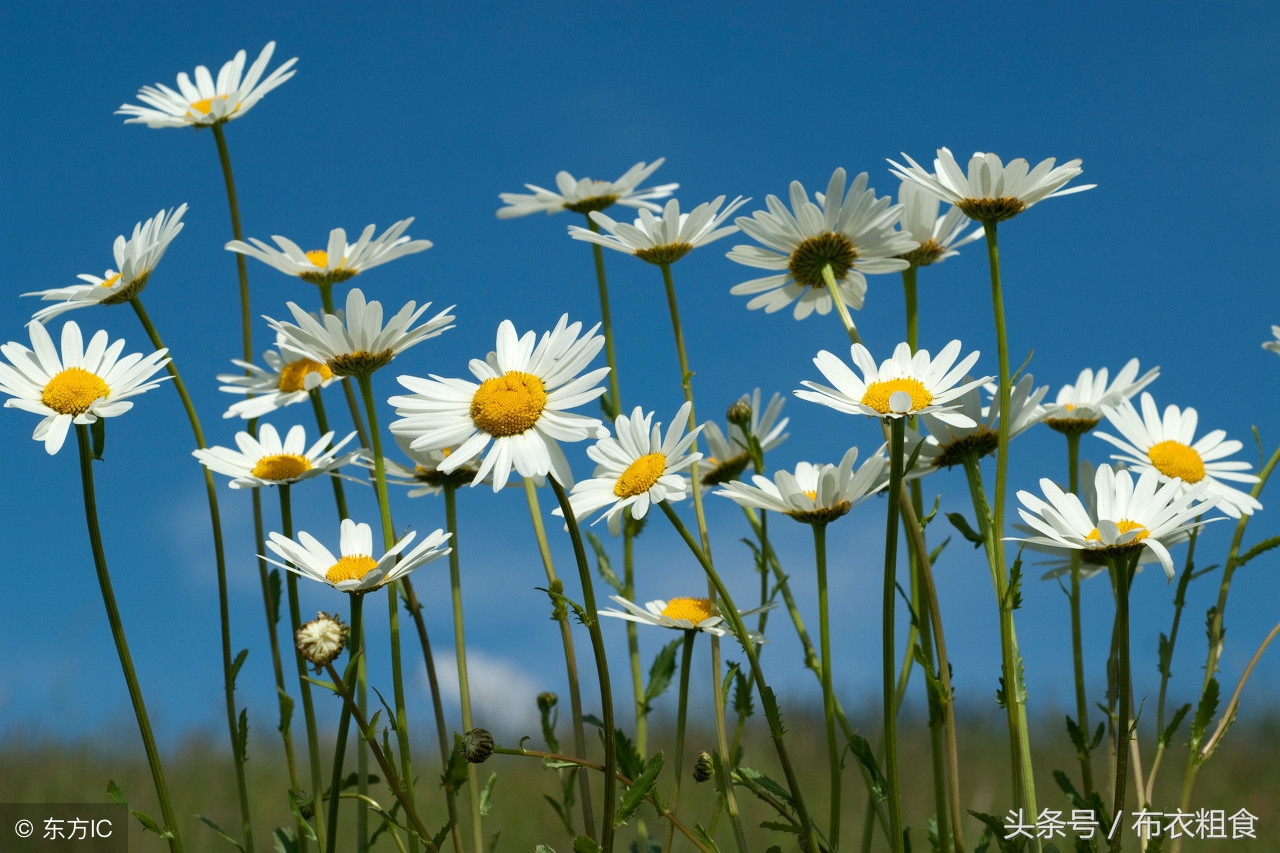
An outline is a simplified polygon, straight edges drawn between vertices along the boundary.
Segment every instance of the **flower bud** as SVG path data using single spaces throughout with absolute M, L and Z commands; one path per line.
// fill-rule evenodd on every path
M 546 714 L 558 704 L 558 696 L 553 692 L 548 692 L 539 693 L 536 700 L 539 709 L 541 713 Z
M 344 648 L 348 632 L 348 626 L 341 622 L 337 614 L 330 615 L 322 611 L 317 613 L 317 618 L 302 625 L 295 634 L 295 644 L 298 651 L 306 660 L 315 665 L 317 672 L 337 658 Z
M 490 732 L 482 728 L 475 728 L 464 733 L 462 740 L 462 745 L 464 756 L 469 763 L 478 764 L 485 762 L 492 754 L 495 744 L 494 740 Z
M 726 420 L 730 423 L 738 426 L 746 431 L 751 421 L 752 412 L 751 405 L 745 397 L 733 403 L 728 409 L 726 413 Z
M 714 770 L 712 758 L 708 752 L 701 751 L 695 763 L 692 773 L 693 778 L 695 782 L 704 782 L 709 780 L 713 777 Z

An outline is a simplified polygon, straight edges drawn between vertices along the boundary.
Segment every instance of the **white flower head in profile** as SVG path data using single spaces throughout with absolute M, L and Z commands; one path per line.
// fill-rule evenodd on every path
M 675 183 L 662 185 L 642 190 L 638 186 L 663 164 L 665 158 L 659 158 L 652 163 L 638 162 L 615 181 L 594 180 L 586 177 L 577 180 L 567 171 L 558 172 L 555 178 L 557 190 L 550 190 L 531 184 L 525 185 L 532 193 L 499 193 L 504 206 L 496 212 L 499 219 L 514 218 L 542 212 L 549 215 L 565 210 L 586 214 L 606 209 L 615 203 L 643 210 L 660 211 L 662 207 L 653 201 L 670 196 L 680 185 Z

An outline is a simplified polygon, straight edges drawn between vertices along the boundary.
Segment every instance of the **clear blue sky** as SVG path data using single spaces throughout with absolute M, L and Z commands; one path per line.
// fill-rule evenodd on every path
M 127 125 L 113 111 L 147 85 L 278 42 L 275 64 L 297 55 L 297 75 L 226 128 L 248 237 L 282 234 L 319 247 L 330 229 L 417 218 L 409 233 L 436 245 L 355 281 L 392 311 L 409 299 L 457 306 L 457 328 L 410 351 L 375 377 L 381 399 L 398 392 L 397 373 L 460 375 L 490 348 L 500 320 L 542 332 L 562 313 L 593 322 L 598 312 L 589 248 L 565 236 L 575 214 L 497 221 L 498 193 L 552 183 L 557 170 L 612 180 L 636 161 L 667 157 L 654 182 L 678 181 L 685 208 L 718 195 L 784 196 L 791 179 L 821 190 L 834 167 L 867 172 L 881 194 L 898 192 L 884 159 L 905 152 L 925 163 L 939 146 L 1032 159 L 1082 157 L 1091 192 L 1045 203 L 1000 229 L 1012 353 L 1054 392 L 1086 366 L 1116 369 L 1133 355 L 1163 371 L 1152 390 L 1159 403 L 1197 407 L 1203 429 L 1224 428 L 1255 458 L 1249 431 L 1256 424 L 1269 451 L 1280 438 L 1280 360 L 1259 348 L 1280 316 L 1268 253 L 1278 221 L 1275 7 L 1235 2 L 1227 10 L 1113 5 L 1097 12 L 1006 3 L 944 8 L 759 3 L 711 4 L 378 4 L 214 4 L 186 17 L 119 3 L 23 3 L 0 14 L 11 117 L 0 130 L 3 230 L 11 247 L 0 303 L 0 340 L 28 340 L 23 327 L 39 303 L 18 293 L 63 285 L 111 266 L 111 240 L 162 208 L 189 203 L 185 224 L 143 296 L 195 396 L 211 443 L 229 445 L 242 423 L 219 419 L 229 402 L 212 378 L 240 354 L 237 293 L 226 202 L 211 133 Z M 223 728 L 214 573 L 202 480 L 176 394 L 163 388 L 108 425 L 108 460 L 97 468 L 106 547 L 144 689 L 161 733 Z M 6 652 L 0 659 L 0 734 L 90 734 L 131 716 L 92 572 L 73 444 L 51 459 L 29 436 L 36 418 L 5 410 L 0 427 L 9 459 L 3 492 Z M 477 489 L 461 495 L 461 546 L 470 648 L 513 703 L 565 680 L 522 496 Z M 756 274 L 723 258 L 740 235 L 698 250 L 675 266 L 701 417 L 719 417 L 730 400 L 755 387 L 787 393 L 818 374 L 810 359 L 821 348 L 847 353 L 838 320 L 752 312 L 728 288 Z M 871 502 L 832 528 L 839 689 L 856 701 L 877 696 L 882 502 Z M 624 402 L 670 417 L 680 403 L 676 362 L 657 268 L 609 252 Z M 956 540 L 936 569 L 961 702 L 997 717 L 990 699 L 998 673 L 994 595 L 981 557 Z M 935 351 L 955 336 L 984 353 L 977 369 L 996 373 L 985 258 L 980 243 L 921 275 L 921 344 Z M 231 553 L 234 646 L 252 648 L 239 693 L 260 733 L 274 726 L 274 701 L 246 496 L 218 481 Z M 1056 586 L 1034 581 L 1018 616 L 1035 713 L 1070 701 L 1067 606 Z M 1242 571 L 1231 594 L 1224 680 L 1230 686 L 1276 617 L 1273 554 Z M 771 462 L 837 461 L 847 445 L 877 446 L 876 424 L 790 399 L 791 437 Z M 698 569 L 659 519 L 638 543 L 641 600 L 702 591 Z M 1155 633 L 1168 628 L 1172 590 L 1151 570 L 1137 578 L 1134 638 L 1140 691 L 1153 692 Z M 900 278 L 876 275 L 858 322 L 870 349 L 882 359 L 904 334 Z M 1193 700 L 1204 658 L 1203 618 L 1217 575 L 1194 584 L 1175 667 L 1177 702 Z M 748 601 L 754 588 L 737 507 L 710 497 L 718 560 Z M 1062 437 L 1039 427 L 1016 442 L 1013 488 L 1066 474 Z M 764 658 L 770 678 L 816 706 L 818 692 L 780 615 Z M 284 301 L 316 302 L 314 288 L 250 261 L 254 313 L 285 317 Z M 441 661 L 450 659 L 447 571 L 441 562 L 415 574 Z M 778 521 L 783 553 L 811 622 L 816 622 L 807 529 Z M 297 525 L 335 544 L 337 531 L 327 486 L 297 487 Z M 1111 605 L 1098 582 L 1086 595 L 1092 684 L 1099 691 Z M 85 329 L 104 328 L 142 350 L 146 339 L 127 307 L 98 307 L 68 314 Z M 1244 713 L 1280 699 L 1280 653 L 1256 670 Z M 429 530 L 444 524 L 439 501 L 398 497 L 396 523 Z M 970 512 L 959 470 L 926 481 L 950 511 Z M 1231 525 L 1222 522 L 1202 541 L 1201 565 L 1222 561 Z M 303 612 L 346 605 L 341 595 L 304 581 Z M 1249 542 L 1280 531 L 1271 508 L 1252 525 Z M 622 624 L 604 626 L 622 684 Z M 282 430 L 308 414 L 297 406 L 272 419 Z M 668 635 L 642 630 L 646 661 Z M 1110 447 L 1086 437 L 1083 453 L 1104 462 Z M 591 470 L 580 448 L 569 452 L 580 477 Z M 275 528 L 275 494 L 264 493 L 268 527 Z M 369 495 L 354 514 L 377 523 Z M 572 575 L 567 545 L 559 543 L 561 574 Z M 259 321 L 255 350 L 271 342 Z M 386 618 L 379 598 L 371 631 Z

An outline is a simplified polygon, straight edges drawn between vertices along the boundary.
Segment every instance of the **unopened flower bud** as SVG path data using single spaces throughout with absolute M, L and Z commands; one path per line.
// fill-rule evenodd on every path
M 733 403 L 728 409 L 726 413 L 726 420 L 731 424 L 737 425 L 745 431 L 751 422 L 752 410 L 750 404 L 744 397 Z
M 541 713 L 546 714 L 558 704 L 558 696 L 553 692 L 548 692 L 539 693 L 536 699 L 538 707 Z
M 692 773 L 693 778 L 695 782 L 705 782 L 712 778 L 714 770 L 712 758 L 709 753 L 702 751 L 699 755 L 695 763 Z
M 302 625 L 295 634 L 295 644 L 298 651 L 308 661 L 316 666 L 317 671 L 337 658 L 344 648 L 348 632 L 348 626 L 341 622 L 337 614 L 330 615 L 322 611 L 317 613 L 317 618 Z
M 462 745 L 464 756 L 469 763 L 476 764 L 485 762 L 492 754 L 495 744 L 494 740 L 490 732 L 482 728 L 476 728 L 466 732 L 462 738 Z

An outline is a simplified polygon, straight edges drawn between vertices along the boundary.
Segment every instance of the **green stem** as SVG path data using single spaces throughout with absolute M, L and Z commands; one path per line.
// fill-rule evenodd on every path
M 1074 680 L 1076 699 L 1077 723 L 1087 746 L 1091 737 L 1084 666 L 1082 633 L 1080 552 L 1073 549 L 1070 553 L 1070 565 L 1071 583 L 1069 593 Z M 1070 494 L 1079 495 L 1079 445 L 1080 433 L 1071 432 L 1066 434 L 1068 457 L 1068 479 Z M 1083 789 L 1086 795 L 1094 792 L 1091 752 L 1087 748 L 1078 753 L 1081 768 Z
M 906 341 L 914 354 L 918 347 L 918 312 L 917 279 L 918 266 L 913 264 L 902 272 L 904 292 L 906 319 Z
M 211 470 L 202 465 L 214 544 L 219 605 L 224 691 L 228 728 L 233 750 L 233 759 L 242 823 L 242 836 L 246 852 L 252 853 L 253 847 L 249 802 L 244 770 L 244 749 L 237 745 L 241 742 L 235 704 L 235 684 L 232 660 L 226 562 L 216 487 Z M 166 368 L 187 415 L 198 449 L 207 448 L 197 413 L 171 355 Z M 129 301 L 155 349 L 165 348 L 139 297 L 135 296 Z
M 859 334 L 840 293 L 831 265 L 829 263 L 824 265 L 822 273 L 827 289 L 851 343 L 860 343 L 861 339 Z
M 747 657 L 758 694 L 761 698 L 771 735 L 795 808 L 800 825 L 800 834 L 808 850 L 819 850 L 812 823 L 795 771 L 784 743 L 784 731 L 774 693 L 765 682 L 753 641 L 726 587 L 710 561 L 668 502 L 664 501 L 659 506 L 700 564 L 723 603 L 720 608 Z
M 820 627 L 822 693 L 827 739 L 829 770 L 830 816 L 828 840 L 833 849 L 838 849 L 840 832 L 840 813 L 842 770 L 841 762 L 843 750 L 837 742 L 835 716 L 835 698 L 832 680 L 831 647 L 826 557 L 826 522 L 812 523 L 817 571 L 817 584 Z
M 456 501 L 456 486 L 450 482 L 444 484 L 444 494 L 447 528 L 451 535 L 450 540 L 452 547 L 449 557 L 450 581 L 454 623 L 454 637 L 463 729 L 469 731 L 474 729 L 466 654 L 458 544 Z M 477 775 L 475 765 L 468 763 L 467 770 L 473 840 L 476 853 L 484 853 L 485 847 Z
M 334 749 L 334 757 L 329 792 L 330 800 L 327 821 L 327 840 L 326 853 L 335 853 L 337 844 L 338 802 L 343 780 L 342 774 L 351 715 L 349 706 L 344 702 L 341 710 Z M 347 650 L 349 659 L 343 676 L 345 690 L 349 693 L 357 681 L 363 652 L 363 596 L 359 594 L 349 594 L 350 610 Z
M 323 793 L 319 749 L 319 741 L 310 682 L 307 676 L 307 662 L 295 647 L 295 661 L 304 713 L 308 747 L 312 792 L 311 799 L 319 850 L 325 848 L 325 827 Z M 296 574 L 287 571 L 287 589 L 290 613 L 291 636 L 295 636 L 302 625 Z M 290 485 L 284 484 L 278 487 L 283 537 L 292 539 L 293 534 Z M 295 777 L 293 783 L 295 791 L 299 791 Z M 300 842 L 305 838 L 300 831 L 298 838 Z M 291 758 L 292 745 L 290 740 L 289 749 Z
M 1159 662 L 1161 681 L 1157 704 L 1157 722 L 1156 731 L 1162 735 L 1165 730 L 1167 686 L 1172 674 L 1172 657 L 1178 636 L 1181 616 L 1186 603 L 1186 591 L 1194 574 L 1194 554 L 1200 528 L 1194 528 L 1189 533 L 1188 550 L 1184 565 L 1174 597 L 1174 612 L 1166 648 L 1161 654 L 1165 657 Z M 1154 795 L 1155 780 L 1167 745 L 1161 736 L 1157 742 L 1156 751 L 1146 785 L 1140 792 L 1144 794 L 1146 802 L 1151 802 Z
M 97 511 L 92 468 L 93 454 L 89 425 L 76 424 L 76 432 L 79 452 L 83 494 L 89 539 L 101 593 L 118 655 L 141 735 L 159 801 L 170 850 L 179 853 L 183 848 L 160 758 L 128 646 L 110 578 L 101 536 Z
M 244 239 L 240 219 L 239 208 L 229 153 L 221 124 L 213 124 L 212 129 L 218 152 L 228 200 L 232 229 L 234 239 L 240 241 Z M 253 359 L 252 332 L 252 319 L 246 257 L 237 251 L 235 255 L 237 268 L 241 309 L 243 351 L 243 360 L 250 363 Z
M 621 405 L 618 374 L 615 350 L 615 345 L 602 246 L 593 243 L 592 247 L 601 309 L 602 329 L 605 340 L 605 350 L 607 363 L 610 368 L 609 374 L 610 396 L 605 411 L 609 421 L 613 421 L 622 410 Z M 600 233 L 599 227 L 588 214 L 586 218 L 588 228 L 595 233 Z
M 1129 593 L 1136 556 L 1109 557 L 1116 599 L 1116 608 L 1118 719 L 1116 730 L 1116 771 L 1112 815 L 1123 815 L 1125 805 L 1129 754 L 1131 707 L 1129 615 Z M 1116 836 L 1111 848 L 1112 853 L 1122 853 L 1123 832 Z
M 693 646 L 697 631 L 693 630 L 685 630 L 682 651 L 678 705 L 673 787 L 668 807 L 672 814 L 676 813 L 683 774 L 683 764 L 687 715 L 688 693 Z M 662 850 L 671 850 L 674 837 L 675 825 L 669 822 Z
M 330 432 L 326 411 L 324 407 L 319 387 L 310 390 L 309 394 L 316 420 L 319 433 L 323 435 Z M 333 490 L 339 521 L 349 518 L 342 479 L 338 477 L 329 477 Z
M 554 605 L 554 613 L 560 628 L 568 680 L 576 755 L 586 759 L 586 743 L 575 649 L 567 609 L 561 602 Z M 557 577 L 540 509 L 535 485 L 531 479 L 526 477 L 523 484 L 538 547 L 550 589 L 554 591 L 562 591 L 563 585 Z M 578 773 L 579 795 L 583 816 L 585 834 L 594 840 L 595 836 L 593 809 L 589 781 L 586 774 Z
M 360 409 L 356 394 L 349 377 L 342 377 L 339 384 L 342 386 L 354 427 L 362 447 L 371 447 L 369 433 L 360 414 Z M 332 283 L 319 285 L 321 297 L 322 309 L 325 314 L 336 314 L 332 294 Z
M 604 784 L 600 847 L 603 853 L 612 853 L 615 829 L 613 819 L 616 808 L 616 727 L 607 657 L 599 621 L 591 574 L 577 521 L 567 494 L 562 486 L 552 477 L 547 478 L 560 506 L 567 526 L 580 576 L 586 620 L 595 660 L 601 698 L 605 775 Z
M 904 853 L 899 766 L 897 748 L 895 681 L 896 554 L 898 541 L 904 459 L 905 419 L 893 418 L 890 425 L 890 479 L 887 491 L 888 501 L 882 605 L 882 680 L 886 774 L 888 785 L 888 805 L 890 821 L 890 844 L 895 853 Z

